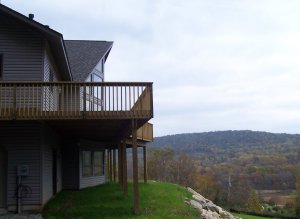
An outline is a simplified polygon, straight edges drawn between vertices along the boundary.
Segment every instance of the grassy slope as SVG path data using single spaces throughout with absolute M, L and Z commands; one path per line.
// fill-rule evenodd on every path
M 150 218 L 192 218 L 199 218 L 199 214 L 196 210 L 184 203 L 184 198 L 186 197 L 191 198 L 191 194 L 181 187 L 173 184 L 157 182 L 149 182 L 148 184 L 140 183 L 140 200 L 141 216 L 133 216 L 133 207 L 132 184 L 129 182 L 129 192 L 127 197 L 123 195 L 122 191 L 117 184 L 108 184 L 90 188 L 79 191 L 64 191 L 58 194 L 56 198 L 51 200 L 45 207 L 43 213 L 44 218 L 48 219 L 69 218 L 78 218 L 82 219 L 87 218 Z

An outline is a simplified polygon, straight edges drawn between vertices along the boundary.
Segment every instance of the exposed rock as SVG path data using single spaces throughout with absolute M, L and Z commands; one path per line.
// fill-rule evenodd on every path
M 185 200 L 185 202 L 190 204 L 191 205 L 195 208 L 198 209 L 201 214 L 201 219 L 239 219 L 239 218 L 226 211 L 220 207 L 216 205 L 211 201 L 205 198 L 201 195 L 192 189 L 191 188 L 187 188 L 187 190 L 193 194 L 192 199 L 190 200 Z

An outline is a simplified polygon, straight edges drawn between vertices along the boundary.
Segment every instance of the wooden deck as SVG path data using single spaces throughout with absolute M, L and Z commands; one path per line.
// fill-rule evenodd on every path
M 153 116 L 153 104 L 152 83 L 100 82 L 0 82 L 0 120 L 54 120 L 85 119 L 151 119 Z

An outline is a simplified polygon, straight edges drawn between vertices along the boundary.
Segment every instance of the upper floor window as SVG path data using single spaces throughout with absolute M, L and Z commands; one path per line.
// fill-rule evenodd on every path
M 3 56 L 4 55 L 0 54 L 0 81 L 3 77 Z
M 50 67 L 49 74 L 49 81 L 52 82 L 54 81 L 54 73 L 52 69 Z
M 101 77 L 96 74 L 91 74 L 91 81 L 94 82 L 103 82 L 103 78 Z
M 103 73 L 104 73 L 104 65 L 105 63 L 104 58 L 100 60 L 98 64 L 97 64 L 95 68 L 98 72 Z

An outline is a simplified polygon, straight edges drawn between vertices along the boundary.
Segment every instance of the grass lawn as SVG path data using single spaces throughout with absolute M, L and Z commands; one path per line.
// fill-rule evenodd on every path
M 262 217 L 249 215 L 243 214 L 238 214 L 234 213 L 234 215 L 240 218 L 245 219 L 275 219 L 277 218 Z
M 141 215 L 137 216 L 133 215 L 133 198 L 132 183 L 129 183 L 128 187 L 129 189 L 128 196 L 124 196 L 122 191 L 118 185 L 111 183 L 77 191 L 63 191 L 47 203 L 43 211 L 43 215 L 45 219 L 72 218 L 77 219 L 116 218 L 176 218 L 180 219 L 187 218 L 193 219 L 199 218 L 199 213 L 194 209 L 183 202 L 185 197 L 191 198 L 191 194 L 180 186 L 168 183 L 154 182 L 150 181 L 148 184 L 140 183 L 139 186 Z

